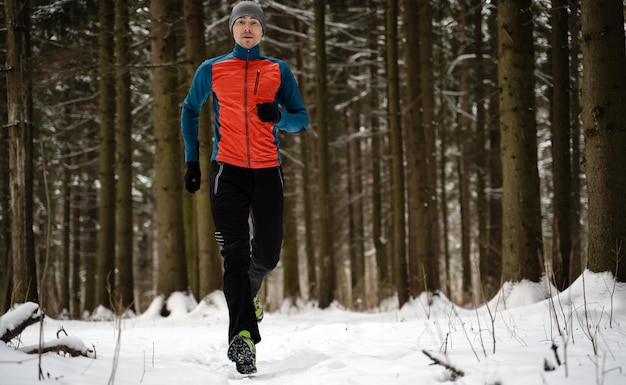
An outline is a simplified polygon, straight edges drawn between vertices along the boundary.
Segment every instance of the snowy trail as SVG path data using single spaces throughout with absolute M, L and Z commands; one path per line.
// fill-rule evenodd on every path
M 96 346 L 97 359 L 82 357 L 72 358 L 49 354 L 43 356 L 43 370 L 48 379 L 45 383 L 72 385 L 85 384 L 154 385 L 191 384 L 270 384 L 274 385 L 339 384 L 377 385 L 382 384 L 408 384 L 528 385 L 540 384 L 623 385 L 626 381 L 626 285 L 620 283 L 614 292 L 608 291 L 606 276 L 589 274 L 586 281 L 588 318 L 585 317 L 580 282 L 554 301 L 536 299 L 537 288 L 521 285 L 510 291 L 507 311 L 501 307 L 495 320 L 496 353 L 492 354 L 493 346 L 491 320 L 485 309 L 473 311 L 456 308 L 441 297 L 429 308 L 422 297 L 400 309 L 381 310 L 373 313 L 356 313 L 333 307 L 321 310 L 308 306 L 268 313 L 260 326 L 263 341 L 257 346 L 258 374 L 241 376 L 226 356 L 227 315 L 222 293 L 214 293 L 189 313 L 179 311 L 165 319 L 148 312 L 139 317 L 123 320 L 120 355 L 114 382 L 110 382 L 118 332 L 114 322 L 65 321 L 49 319 L 45 320 L 45 340 L 53 339 L 61 326 L 71 335 L 78 337 L 88 346 Z M 37 359 L 0 344 L 0 385 L 33 385 L 43 383 L 37 380 Z M 569 318 L 571 335 L 566 348 L 556 329 L 551 303 L 556 303 Z M 438 355 L 466 374 L 450 382 L 450 372 L 422 354 L 423 348 Z M 39 327 L 31 326 L 21 336 L 22 345 L 37 343 Z M 562 361 L 567 351 L 567 365 L 558 366 L 551 347 L 554 340 L 559 346 L 558 353 Z M 588 330 L 595 332 L 599 355 L 595 356 Z M 544 371 L 544 360 L 556 367 L 554 371 Z M 593 325 L 585 329 L 586 319 Z

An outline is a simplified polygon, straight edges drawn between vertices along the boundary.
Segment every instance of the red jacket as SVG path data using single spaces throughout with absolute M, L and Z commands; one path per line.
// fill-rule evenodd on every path
M 294 77 L 286 63 L 277 59 L 261 56 L 258 45 L 249 50 L 236 44 L 233 52 L 204 62 L 198 68 L 188 94 L 183 104 L 181 124 L 185 146 L 185 157 L 187 162 L 198 160 L 198 115 L 209 94 L 212 94 L 215 114 L 214 139 L 212 160 L 248 168 L 262 168 L 279 166 L 281 162 L 279 147 L 278 130 L 296 132 L 304 130 L 308 127 L 309 119 Z M 257 116 L 257 103 L 273 102 L 282 106 L 281 119 L 276 123 L 264 123 Z

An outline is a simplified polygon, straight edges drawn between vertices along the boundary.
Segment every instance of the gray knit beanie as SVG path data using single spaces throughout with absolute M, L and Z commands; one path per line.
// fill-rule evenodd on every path
M 266 23 L 263 11 L 259 4 L 252 1 L 242 1 L 234 6 L 229 20 L 229 27 L 231 34 L 234 22 L 238 19 L 244 16 L 248 16 L 252 17 L 256 19 L 261 23 L 263 34 L 265 34 L 266 28 Z

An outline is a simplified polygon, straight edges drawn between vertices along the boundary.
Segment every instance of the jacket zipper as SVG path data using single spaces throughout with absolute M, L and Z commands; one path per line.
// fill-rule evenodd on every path
M 255 82 L 254 89 L 254 95 L 257 95 L 258 85 L 259 85 L 260 73 L 261 73 L 260 69 L 258 70 L 257 70 Z
M 245 120 L 246 142 L 246 146 L 248 162 L 249 169 L 251 165 L 250 138 L 249 133 L 249 123 L 248 108 L 247 110 L 248 104 L 248 74 L 250 55 L 250 50 L 247 51 L 244 78 L 244 116 Z

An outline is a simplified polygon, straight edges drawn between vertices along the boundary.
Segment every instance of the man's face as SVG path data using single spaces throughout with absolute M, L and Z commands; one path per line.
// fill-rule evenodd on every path
M 233 35 L 235 42 L 244 48 L 250 49 L 260 43 L 263 35 L 263 31 L 261 23 L 255 18 L 248 16 L 243 16 L 235 21 L 232 28 Z

